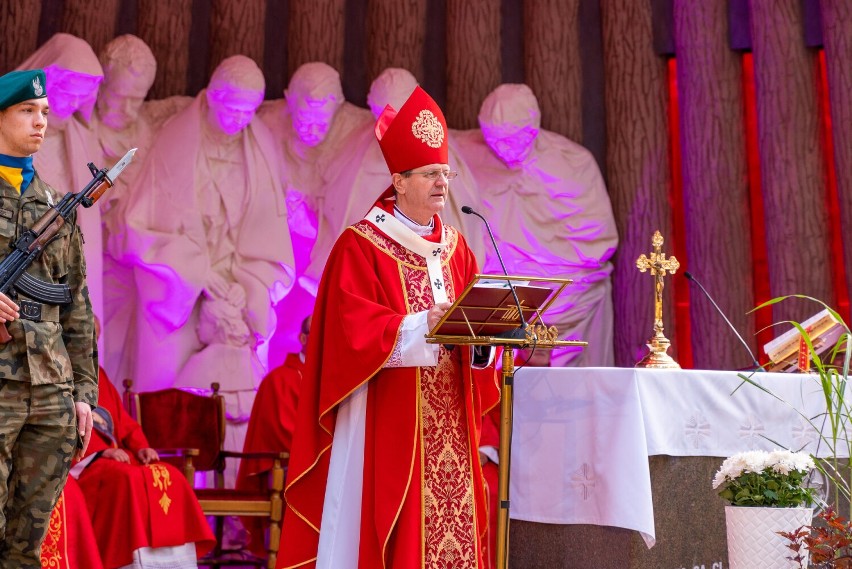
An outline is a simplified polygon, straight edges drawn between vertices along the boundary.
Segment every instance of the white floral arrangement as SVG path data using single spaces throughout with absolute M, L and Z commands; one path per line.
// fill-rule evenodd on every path
M 804 480 L 816 466 L 812 457 L 807 453 L 784 450 L 769 451 L 749 451 L 736 454 L 726 459 L 713 479 L 713 489 L 719 489 L 719 495 L 735 506 L 774 507 L 795 507 L 812 504 L 814 497 L 815 489 L 805 486 Z

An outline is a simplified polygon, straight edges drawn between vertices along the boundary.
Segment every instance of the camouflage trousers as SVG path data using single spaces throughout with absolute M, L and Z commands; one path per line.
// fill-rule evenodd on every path
M 16 380 L 0 379 L 0 506 L 0 569 L 40 568 L 40 548 L 45 536 L 52 511 L 64 485 L 70 466 L 72 455 L 76 448 L 76 416 L 71 383 L 38 385 Z

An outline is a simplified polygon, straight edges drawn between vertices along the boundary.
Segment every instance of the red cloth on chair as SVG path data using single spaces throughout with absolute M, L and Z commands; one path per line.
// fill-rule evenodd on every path
M 103 457 L 97 458 L 84 469 L 79 482 L 86 500 L 104 566 L 108 569 L 131 564 L 133 551 L 143 547 L 165 547 L 194 542 L 199 558 L 213 547 L 215 539 L 199 506 L 192 489 L 180 471 L 172 466 L 161 462 L 141 466 L 136 456 L 137 451 L 150 446 L 140 427 L 123 408 L 120 396 L 104 372 L 100 369 L 98 406 L 107 409 L 113 418 L 116 443 L 94 430 L 87 455 L 111 448 L 123 448 L 130 456 L 130 464 Z
M 294 431 L 300 386 L 304 364 L 297 354 L 288 354 L 283 364 L 269 372 L 259 386 L 250 417 L 243 449 L 244 453 L 261 452 L 289 452 Z M 239 490 L 265 492 L 268 488 L 268 483 L 264 475 L 271 470 L 274 462 L 270 459 L 241 459 L 235 488 Z M 242 517 L 241 521 L 251 537 L 250 551 L 259 556 L 265 556 L 268 550 L 263 538 L 268 524 L 266 518 L 254 517 Z
M 87 509 L 85 499 L 76 480 L 69 476 L 63 491 L 51 516 L 47 533 L 41 549 L 41 564 L 44 569 L 104 569 L 100 556 Z

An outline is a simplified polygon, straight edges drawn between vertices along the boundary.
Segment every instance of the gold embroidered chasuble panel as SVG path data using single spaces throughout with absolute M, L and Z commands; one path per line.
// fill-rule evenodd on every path
M 460 347 L 450 351 L 441 345 L 437 367 L 418 367 L 417 374 L 420 390 L 419 412 L 420 450 L 422 470 L 419 474 L 422 500 L 423 568 L 427 569 L 476 568 L 478 556 L 477 547 L 478 535 L 475 520 L 470 444 L 468 438 Z M 370 224 L 360 223 L 356 230 L 397 262 L 409 314 L 429 309 L 434 303 L 425 259 L 376 231 Z M 443 279 L 449 301 L 455 300 L 455 288 L 448 263 L 458 242 L 458 235 L 454 228 L 445 227 L 446 246 L 441 253 Z M 416 472 L 413 484 L 418 482 Z

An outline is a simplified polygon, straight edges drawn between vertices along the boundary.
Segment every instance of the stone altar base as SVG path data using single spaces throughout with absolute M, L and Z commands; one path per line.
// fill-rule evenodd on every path
M 512 520 L 510 524 L 510 568 L 515 569 L 723 569 L 728 567 L 724 508 L 726 504 L 712 488 L 712 479 L 724 459 L 716 457 L 686 457 L 653 456 L 649 459 L 657 544 L 649 550 L 639 532 L 620 528 L 588 525 L 554 525 Z

